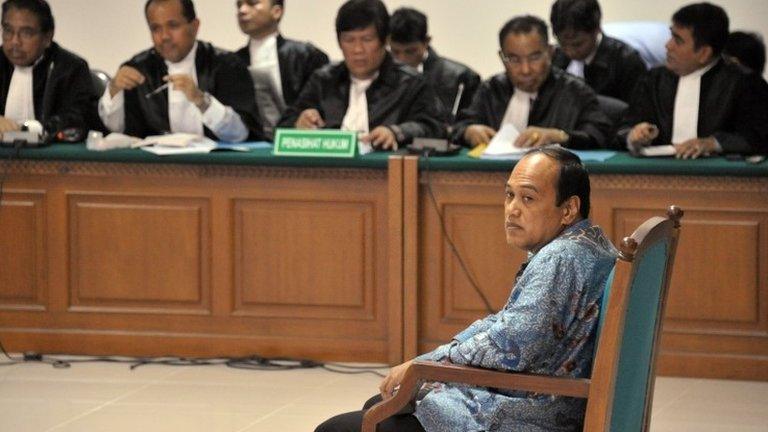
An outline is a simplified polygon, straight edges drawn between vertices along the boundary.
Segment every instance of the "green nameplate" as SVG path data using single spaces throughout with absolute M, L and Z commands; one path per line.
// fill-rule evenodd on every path
M 273 154 L 279 156 L 329 157 L 346 158 L 354 158 L 357 147 L 357 133 L 353 131 L 326 130 L 285 129 L 277 128 L 276 133 Z

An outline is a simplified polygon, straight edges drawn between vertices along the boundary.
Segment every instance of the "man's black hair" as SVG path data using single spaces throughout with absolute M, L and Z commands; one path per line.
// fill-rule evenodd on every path
M 557 0 L 551 7 L 550 21 L 554 35 L 559 35 L 566 31 L 574 31 L 592 33 L 599 29 L 602 15 L 600 7 L 597 0 Z
M 196 19 L 196 14 L 194 5 L 192 0 L 175 0 L 179 1 L 182 7 L 182 13 L 189 23 L 190 22 Z M 145 17 L 148 17 L 147 13 L 149 8 L 150 4 L 165 1 L 172 1 L 170 0 L 147 0 L 145 4 Z
M 574 153 L 558 145 L 551 145 L 542 147 L 535 148 L 527 152 L 524 157 L 539 153 L 543 154 L 557 161 L 560 167 L 557 185 L 556 205 L 559 206 L 572 196 L 577 196 L 580 200 L 580 215 L 584 218 L 588 217 L 590 210 L 590 183 L 588 174 L 580 158 Z
M 750 32 L 736 31 L 730 34 L 727 42 L 724 48 L 723 53 L 729 56 L 734 57 L 738 60 L 740 64 L 761 75 L 763 74 L 766 60 L 766 49 L 763 41 L 759 34 Z
M 719 6 L 705 2 L 686 5 L 673 14 L 672 20 L 674 24 L 691 29 L 693 36 L 695 49 L 698 49 L 705 45 L 712 47 L 714 57 L 720 55 L 727 41 L 729 33 L 729 19 L 724 9 Z
M 40 27 L 40 31 L 45 34 L 53 33 L 55 29 L 55 22 L 49 4 L 44 0 L 6 0 L 2 5 L 2 17 L 4 19 L 9 9 L 27 10 L 34 14 L 38 19 Z
M 548 45 L 548 28 L 546 23 L 539 18 L 531 15 L 521 15 L 513 18 L 506 23 L 499 32 L 499 46 L 502 47 L 505 39 L 510 33 L 517 34 L 526 34 L 535 31 L 541 36 L 542 42 L 546 45 Z
M 389 15 L 385 5 L 379 0 L 349 0 L 342 5 L 338 12 L 335 24 L 338 39 L 342 32 L 357 30 L 361 30 L 371 25 L 375 26 L 379 40 L 385 44 L 389 31 Z
M 402 43 L 427 42 L 428 34 L 428 28 L 427 17 L 421 12 L 415 9 L 411 8 L 402 7 L 393 12 L 390 21 L 390 38 L 392 42 Z

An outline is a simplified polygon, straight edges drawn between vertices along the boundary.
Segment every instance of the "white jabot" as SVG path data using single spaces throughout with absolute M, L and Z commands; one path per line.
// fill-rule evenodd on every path
M 33 84 L 33 70 L 34 66 L 29 66 L 25 67 L 15 66 L 12 76 L 7 96 L 4 117 L 22 123 L 27 120 L 35 119 L 34 107 Z
M 417 67 L 417 71 L 421 74 L 423 74 L 424 70 L 424 63 L 425 63 L 429 56 L 429 50 L 425 51 L 423 56 L 422 61 Z
M 595 48 L 584 60 L 571 60 L 566 69 L 566 72 L 570 73 L 570 74 L 581 78 L 585 78 L 584 71 L 585 65 L 589 65 L 593 61 L 599 46 L 602 41 L 602 33 L 598 33 Z
M 350 86 L 349 101 L 347 110 L 343 119 L 341 128 L 348 131 L 369 132 L 368 106 L 367 101 L 366 92 L 372 83 L 375 77 L 363 80 L 352 77 Z
M 168 90 L 169 124 L 172 133 L 190 133 L 199 135 L 203 135 L 202 113 L 193 103 L 188 100 L 185 94 L 181 91 L 172 89 L 171 85 Z M 175 63 L 165 61 L 169 75 L 181 74 L 188 75 L 192 78 L 195 84 L 198 85 L 195 62 L 197 47 L 197 41 L 184 59 Z
M 501 124 L 511 123 L 517 130 L 521 132 L 527 128 L 529 115 L 532 101 L 536 98 L 537 94 L 523 91 L 519 89 L 515 88 L 514 93 L 509 103 Z
M 283 94 L 277 47 L 277 39 L 278 33 L 276 32 L 260 39 L 251 38 L 249 44 L 249 49 L 251 61 L 251 67 L 256 68 L 262 71 L 268 72 L 272 79 L 274 88 L 278 95 L 283 99 Z
M 687 140 L 698 137 L 698 124 L 700 100 L 700 94 L 701 80 L 702 76 L 714 66 L 714 62 L 687 75 L 679 77 L 673 112 L 672 144 L 679 144 Z

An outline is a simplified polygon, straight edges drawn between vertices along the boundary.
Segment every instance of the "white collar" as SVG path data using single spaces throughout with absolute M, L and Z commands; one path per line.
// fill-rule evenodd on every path
M 276 31 L 272 33 L 261 38 L 255 38 L 251 37 L 249 42 L 249 46 L 252 50 L 254 49 L 258 49 L 265 46 L 272 46 L 277 44 L 277 37 L 280 32 Z
M 515 87 L 513 97 L 516 95 L 522 96 L 526 96 L 532 101 L 534 101 L 537 97 L 538 93 L 537 92 L 533 93 L 524 91 Z
M 350 75 L 352 85 L 359 87 L 361 86 L 365 88 L 366 88 L 371 85 L 374 80 L 379 76 L 379 71 L 376 71 L 374 75 L 370 78 L 366 79 L 360 79 Z
M 169 69 L 173 68 L 178 70 L 183 69 L 188 69 L 195 70 L 195 64 L 196 52 L 198 47 L 198 43 L 199 42 L 195 41 L 192 48 L 188 54 L 184 58 L 178 62 L 171 62 L 165 59 L 165 64 Z

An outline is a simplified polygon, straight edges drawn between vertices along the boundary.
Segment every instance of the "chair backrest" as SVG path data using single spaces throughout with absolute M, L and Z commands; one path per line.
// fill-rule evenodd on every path
M 623 41 L 633 47 L 638 52 L 648 68 L 659 66 L 665 64 L 666 52 L 665 45 L 671 35 L 668 22 L 652 21 L 628 21 L 622 22 L 603 23 L 601 27 L 604 33 L 610 36 Z
M 93 84 L 97 97 L 101 97 L 110 81 L 110 76 L 106 73 L 100 70 L 96 69 L 91 69 L 90 71 Z
M 615 276 L 603 309 L 604 314 L 592 375 L 584 430 L 606 430 L 624 432 L 639 432 L 648 430 L 653 392 L 657 351 L 663 316 L 679 233 L 682 210 L 674 206 L 669 209 L 667 218 L 654 217 L 646 221 L 629 237 L 625 238 L 620 246 L 620 257 L 615 269 Z

